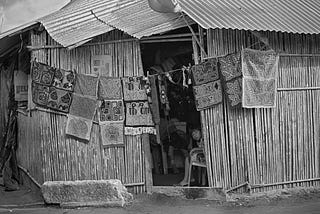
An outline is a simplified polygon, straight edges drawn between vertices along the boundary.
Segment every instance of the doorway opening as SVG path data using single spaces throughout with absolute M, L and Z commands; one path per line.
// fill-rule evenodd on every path
M 153 186 L 187 186 L 189 182 L 185 173 L 190 171 L 188 165 L 186 168 L 186 161 L 189 161 L 189 153 L 192 148 L 197 147 L 192 137 L 193 130 L 201 130 L 200 113 L 196 109 L 192 86 L 190 66 L 194 64 L 193 55 L 192 38 L 187 29 L 176 34 L 161 35 L 161 39 L 145 42 L 141 41 L 141 48 L 143 67 L 146 75 L 153 75 L 157 76 L 157 92 L 159 95 L 158 106 L 160 114 L 160 123 L 158 127 L 160 138 L 160 145 L 155 135 L 150 135 L 150 143 L 152 158 Z M 207 186 L 206 169 L 198 167 L 192 170 L 190 186 Z M 165 96 L 167 100 L 167 105 L 161 101 L 162 97 L 161 84 L 164 88 Z M 183 38 L 178 35 L 183 35 Z M 188 34 L 188 37 L 184 36 Z

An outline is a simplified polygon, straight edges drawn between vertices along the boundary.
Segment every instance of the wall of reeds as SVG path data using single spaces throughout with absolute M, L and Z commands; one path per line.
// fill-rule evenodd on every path
M 280 188 L 301 186 L 305 187 L 319 185 L 320 169 L 320 141 L 319 137 L 320 125 L 320 37 L 316 35 L 295 34 L 271 32 L 259 32 L 263 37 L 267 38 L 268 43 L 267 48 L 271 48 L 280 53 L 277 100 L 275 109 L 231 109 L 225 101 L 221 104 L 201 112 L 202 123 L 206 147 L 209 181 L 210 186 L 216 186 L 223 187 L 227 190 L 241 185 L 247 182 L 251 185 L 253 191 L 262 191 Z M 259 43 L 259 38 L 248 31 L 230 30 L 225 29 L 209 30 L 207 35 L 208 53 L 210 57 L 219 56 L 235 52 L 247 47 L 255 49 L 266 48 Z M 239 192 L 246 190 L 240 187 Z
M 20 114 L 18 123 L 19 125 L 19 148 L 18 155 L 19 163 L 25 168 L 29 170 L 31 175 L 40 183 L 47 181 L 64 180 L 119 179 L 126 184 L 131 192 L 138 193 L 146 191 L 146 179 L 149 179 L 145 169 L 145 157 L 144 145 L 149 143 L 148 138 L 141 136 L 126 136 L 124 146 L 103 148 L 99 135 L 99 129 L 97 124 L 94 124 L 90 142 L 86 143 L 65 136 L 65 127 L 67 119 L 66 115 L 63 115 L 41 110 L 36 110 L 31 112 L 30 116 Z M 45 31 L 39 34 L 32 32 L 30 36 L 32 49 L 31 58 L 55 67 L 66 69 L 75 69 L 77 73 L 91 74 L 90 64 L 92 55 L 103 54 L 107 54 L 112 56 L 113 63 L 112 76 L 117 77 L 143 75 L 139 41 L 133 40 L 128 40 L 121 43 L 119 40 L 130 38 L 119 31 L 114 31 L 95 38 L 92 42 L 83 46 L 70 50 L 60 47 Z

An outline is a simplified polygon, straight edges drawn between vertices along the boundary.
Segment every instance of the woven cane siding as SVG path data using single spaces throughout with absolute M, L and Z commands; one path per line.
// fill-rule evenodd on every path
M 279 69 L 277 103 L 275 109 L 231 109 L 224 103 L 201 112 L 204 135 L 207 143 L 206 149 L 209 165 L 209 182 L 211 186 L 221 186 L 227 189 L 248 182 L 252 184 L 272 184 L 284 181 L 294 181 L 320 177 L 319 166 L 320 97 L 320 90 L 306 90 L 307 87 L 320 87 L 320 57 L 314 57 L 280 56 Z M 217 56 L 238 51 L 243 47 L 248 47 L 258 42 L 257 38 L 247 31 L 229 30 L 209 30 L 208 35 L 208 56 Z M 268 32 L 263 34 L 269 39 L 270 46 L 275 50 L 283 53 L 303 54 L 320 53 L 320 37 L 315 35 L 304 35 Z M 286 185 L 287 187 L 320 185 L 318 181 L 312 181 Z M 285 187 L 283 185 L 274 185 L 276 186 L 254 189 L 259 191 Z M 258 49 L 260 45 L 254 45 L 250 48 Z M 291 89 L 282 92 L 280 88 Z
M 21 115 L 19 117 L 19 163 L 27 169 L 40 182 L 58 180 L 108 179 L 115 178 L 120 179 L 124 184 L 141 183 L 145 181 L 143 142 L 140 136 L 126 138 L 124 147 L 102 148 L 99 136 L 99 127 L 94 123 L 90 142 L 84 143 L 65 136 L 66 116 L 33 110 L 31 118 Z M 79 73 L 90 73 L 91 56 L 97 54 L 111 54 L 113 61 L 113 71 L 112 76 L 117 77 L 126 76 L 143 75 L 141 62 L 140 47 L 138 42 L 133 41 L 131 42 L 116 43 L 81 47 L 69 51 L 63 48 L 47 49 L 36 50 L 32 51 L 32 57 L 49 65 L 66 69 L 75 69 Z M 57 45 L 45 31 L 39 35 L 31 34 L 31 42 L 33 46 L 44 45 Z M 121 32 L 114 31 L 103 36 L 97 37 L 94 42 L 121 39 L 125 37 Z M 145 191 L 145 186 L 137 186 L 129 189 L 137 193 Z

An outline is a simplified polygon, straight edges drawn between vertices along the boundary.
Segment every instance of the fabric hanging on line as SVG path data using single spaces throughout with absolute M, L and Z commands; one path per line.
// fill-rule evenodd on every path
M 156 124 L 160 124 L 160 118 L 159 105 L 159 101 L 157 89 L 157 77 L 153 75 L 154 76 L 149 76 L 148 79 L 147 89 L 148 102 L 151 110 L 153 121 Z
M 123 88 L 124 100 L 126 101 L 130 101 L 147 100 L 146 89 L 145 91 L 146 80 L 144 79 L 145 78 L 141 76 L 139 77 L 126 77 L 122 78 L 123 84 Z
M 34 61 L 33 60 L 32 65 L 31 75 L 33 83 L 37 83 L 42 85 L 51 86 L 53 82 L 55 71 L 55 69 L 45 64 Z
M 75 82 L 75 72 L 71 70 L 57 69 L 55 71 L 53 82 L 53 86 L 59 89 L 70 91 L 73 91 Z
M 165 111 L 168 112 L 170 110 L 169 101 L 167 94 L 167 86 L 165 82 L 164 77 L 163 75 L 158 75 L 158 84 L 159 90 L 160 102 L 164 107 Z
M 35 83 L 32 83 L 32 99 L 34 103 L 43 107 L 51 108 L 51 109 L 63 112 L 68 113 L 70 108 L 73 97 L 72 93 L 67 91 L 58 89 L 54 87 L 51 87 Z
M 242 76 L 241 65 L 241 56 L 240 52 L 235 53 L 231 54 L 230 54 L 226 56 L 219 58 L 220 69 L 221 73 L 221 77 L 223 81 L 227 82 L 234 79 L 235 78 L 240 77 Z
M 97 97 L 98 85 L 98 78 L 97 76 L 81 74 L 77 74 L 76 77 L 76 83 L 74 88 L 74 92 L 80 95 L 95 98 Z
M 192 69 L 193 79 L 194 85 L 199 85 L 214 81 L 218 80 L 219 79 L 218 60 L 216 59 L 209 59 L 208 61 L 192 66 L 191 71 Z
M 225 85 L 225 89 L 227 100 L 230 106 L 233 107 L 241 107 L 242 101 L 242 78 L 240 77 L 234 79 L 224 83 Z
M 276 103 L 276 92 L 277 82 L 278 68 L 279 56 L 272 50 L 268 51 L 264 51 L 248 49 L 244 49 L 242 53 L 242 64 L 243 80 L 242 85 L 243 89 L 242 96 L 242 103 L 243 107 L 248 108 L 271 108 L 275 107 Z
M 196 107 L 198 111 L 211 107 L 222 102 L 222 93 L 221 82 L 222 81 L 218 80 L 217 81 L 211 82 L 197 86 L 193 86 Z
M 114 123 L 103 124 L 105 125 L 100 125 L 100 131 L 101 135 L 102 143 L 104 146 L 110 146 L 123 145 L 124 143 L 124 126 L 123 122 L 112 122 Z
M 156 129 L 157 128 L 151 127 L 125 127 L 124 132 L 125 135 L 129 135 L 134 136 L 144 134 L 152 134 L 156 135 L 157 134 Z
M 242 103 L 242 81 L 241 60 L 241 55 L 238 51 L 238 53 L 233 53 L 221 58 L 219 58 L 220 69 L 221 73 L 221 77 L 224 88 L 225 93 L 227 100 L 227 101 L 231 107 L 240 107 Z
M 101 76 L 99 80 L 99 85 L 98 96 L 100 100 L 118 100 L 123 98 L 122 87 L 120 78 L 116 78 Z
M 102 124 L 113 122 L 117 122 L 121 121 L 123 122 L 125 118 L 124 109 L 124 104 L 122 100 L 102 100 L 104 101 L 100 101 L 100 104 L 98 112 L 99 122 L 100 126 Z
M 69 114 L 68 117 L 66 128 L 66 134 L 81 139 L 89 141 L 90 139 L 91 132 L 93 123 L 93 121 L 88 119 L 83 118 L 74 116 Z
M 66 134 L 77 138 L 82 139 L 89 141 L 90 139 L 91 132 L 94 118 L 97 106 L 97 100 L 92 98 L 83 96 L 77 94 L 73 94 L 73 99 L 68 116 L 67 124 L 66 129 Z
M 78 95 L 79 94 L 74 94 L 73 96 L 73 100 L 71 105 L 69 114 L 75 116 L 91 120 L 93 120 L 96 110 L 98 101 L 95 99 Z
M 154 123 L 153 123 L 151 111 L 149 106 L 148 101 L 141 101 L 139 102 L 127 102 L 125 103 L 126 111 L 126 126 L 154 126 Z

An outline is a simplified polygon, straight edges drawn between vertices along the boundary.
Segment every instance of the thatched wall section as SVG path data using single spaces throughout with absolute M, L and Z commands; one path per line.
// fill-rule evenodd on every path
M 98 124 L 94 124 L 90 142 L 86 143 L 78 141 L 65 135 L 66 116 L 53 113 L 37 110 L 31 112 L 31 118 L 22 114 L 19 115 L 19 149 L 18 153 L 19 163 L 25 168 L 41 183 L 45 181 L 62 180 L 108 179 L 115 178 L 119 179 L 125 184 L 129 184 L 131 190 L 136 193 L 145 191 L 146 187 L 144 184 L 146 180 L 145 159 L 144 145 L 149 143 L 148 138 L 141 136 L 132 137 L 132 136 L 126 138 L 124 147 L 119 147 L 103 148 L 100 141 Z M 139 42 L 135 40 L 124 42 L 114 42 L 106 43 L 106 41 L 111 41 L 129 38 L 117 30 L 94 39 L 95 45 L 86 45 L 70 50 L 60 47 L 45 31 L 39 34 L 31 33 L 31 46 L 45 46 L 48 48 L 33 49 L 31 58 L 55 67 L 66 69 L 75 69 L 78 73 L 91 74 L 91 56 L 98 54 L 108 54 L 112 56 L 113 63 L 112 76 L 117 77 L 143 75 Z M 96 44 L 103 41 L 103 44 Z
M 320 135 L 320 36 L 270 32 L 266 32 L 261 34 L 269 39 L 269 47 L 281 53 L 279 67 L 277 102 L 275 109 L 230 109 L 226 102 L 201 112 L 203 128 L 206 143 L 206 148 L 209 165 L 209 182 L 211 186 L 221 186 L 227 189 L 248 182 L 252 185 L 271 184 L 264 187 L 254 188 L 258 191 L 284 187 L 284 181 L 287 187 L 319 185 L 318 181 L 312 179 L 320 177 Z M 243 48 L 250 47 L 256 49 L 262 48 L 257 37 L 247 31 L 229 30 L 210 30 L 207 37 L 208 41 L 208 56 L 218 56 L 239 51 Z

